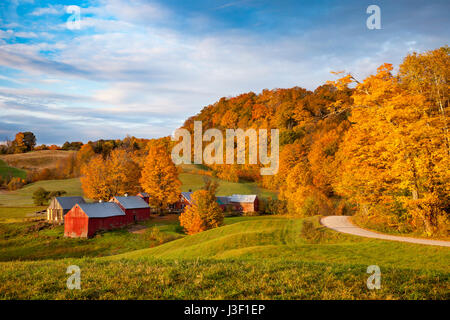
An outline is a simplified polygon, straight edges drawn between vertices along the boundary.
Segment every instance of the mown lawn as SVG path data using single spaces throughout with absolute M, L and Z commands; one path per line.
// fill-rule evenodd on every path
M 391 267 L 382 268 L 381 290 L 370 290 L 365 286 L 368 276 L 365 265 L 348 263 L 340 264 L 326 262 L 300 261 L 244 260 L 235 259 L 217 260 L 196 259 L 192 260 L 155 260 L 147 259 L 108 261 L 101 261 L 97 259 L 66 259 L 57 261 L 25 262 L 0 262 L 0 299 L 186 299 L 449 299 L 449 273 L 444 271 L 406 269 Z M 69 265 L 78 265 L 81 270 L 81 290 L 69 290 L 66 286 L 67 276 L 66 271 Z
M 364 238 L 338 233 L 319 225 L 319 217 L 300 219 L 279 216 L 237 217 L 225 218 L 225 226 L 189 236 L 183 233 L 176 216 L 154 217 L 143 224 L 148 228 L 141 233 L 132 233 L 123 229 L 100 234 L 92 239 L 64 239 L 62 226 L 38 228 L 43 225 L 29 214 L 45 207 L 33 207 L 31 194 L 41 185 L 48 190 L 66 190 L 69 195 L 82 195 L 79 179 L 37 182 L 15 192 L 0 194 L 0 204 L 9 205 L 0 208 L 0 299 L 236 299 L 450 299 L 450 248 L 445 248 Z M 218 194 L 255 193 L 261 196 L 274 195 L 252 183 L 232 183 L 221 181 Z M 369 290 L 365 283 L 369 276 L 366 272 L 368 265 L 378 265 L 382 271 L 381 290 Z M 74 264 L 81 267 L 81 290 L 66 289 L 67 267 Z M 192 173 L 182 173 L 183 191 L 203 187 L 203 176 Z M 308 231 L 304 230 L 305 220 L 314 227 Z
M 225 226 L 182 238 L 156 247 L 126 253 L 106 258 L 110 259 L 133 259 L 137 258 L 176 259 L 212 258 L 217 259 L 272 260 L 308 261 L 340 263 L 344 264 L 348 263 L 374 265 L 382 267 L 398 267 L 412 269 L 430 269 L 450 272 L 450 249 L 445 247 L 429 246 L 365 238 L 338 233 L 319 225 L 318 217 L 299 219 L 271 216 L 261 217 L 247 217 L 227 218 Z M 302 232 L 304 220 L 313 222 L 316 227 L 310 235 Z
M 0 225 L 1 223 L 12 222 L 20 222 L 22 221 L 31 219 L 35 217 L 34 213 L 38 211 L 46 210 L 46 206 L 30 207 L 1 207 L 0 205 Z

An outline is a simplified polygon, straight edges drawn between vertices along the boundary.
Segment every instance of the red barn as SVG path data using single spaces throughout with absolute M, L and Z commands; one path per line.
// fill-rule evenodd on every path
M 229 197 L 225 196 L 216 196 L 216 201 L 219 205 L 223 211 L 226 211 L 228 205 L 230 205 Z
M 109 201 L 116 203 L 125 213 L 127 217 L 127 223 L 133 223 L 139 221 L 148 220 L 150 217 L 150 207 L 141 197 L 137 196 L 125 196 L 121 197 L 115 197 Z
M 127 225 L 127 217 L 123 210 L 115 203 L 108 202 L 106 203 L 101 202 L 99 203 L 84 203 L 76 204 L 65 216 L 64 235 L 67 237 L 83 237 L 88 238 L 93 236 L 98 230 L 109 230 L 119 228 Z
M 136 195 L 140 197 L 148 204 L 149 204 L 150 195 L 148 193 L 144 192 L 141 192 Z
M 190 192 L 181 192 L 180 196 L 178 201 L 173 204 L 171 204 L 168 206 L 168 210 L 172 212 L 182 212 L 186 206 L 191 205 L 192 201 L 191 197 L 193 193 L 194 192 L 188 191 Z
M 234 210 L 244 212 L 257 212 L 259 209 L 259 201 L 257 195 L 243 195 L 235 194 L 229 197 L 229 202 L 233 207 Z

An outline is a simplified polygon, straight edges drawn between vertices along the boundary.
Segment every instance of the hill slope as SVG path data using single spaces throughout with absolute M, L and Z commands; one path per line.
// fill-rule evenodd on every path
M 2 160 L 0 158 L 0 176 L 4 178 L 9 177 L 19 177 L 23 179 L 25 179 L 27 175 L 27 173 L 23 170 L 13 167 L 10 166 Z
M 17 154 L 1 155 L 0 159 L 4 161 L 9 165 L 18 168 L 29 170 L 49 168 L 55 168 L 59 160 L 67 158 L 74 154 L 74 151 L 50 150 L 42 150 L 40 151 L 35 151 L 24 153 Z
M 317 226 L 317 218 L 311 219 L 318 228 L 306 233 L 301 231 L 304 220 L 279 217 L 230 218 L 226 226 L 190 236 L 153 248 L 140 250 L 106 258 L 66 259 L 28 262 L 22 261 L 0 262 L 0 299 L 28 299 L 32 298 L 49 299 L 449 299 L 449 274 L 450 249 L 366 239 L 343 235 Z M 66 290 L 66 281 L 68 276 L 65 272 L 69 265 L 78 265 L 82 271 L 81 290 Z M 368 266 L 375 264 L 382 268 L 381 290 L 369 290 L 366 286 Z M 309 241 L 314 233 L 322 234 L 319 241 Z
M 254 218 L 235 218 L 228 219 L 228 225 L 173 241 L 154 248 L 144 249 L 106 258 L 111 260 L 126 259 L 196 259 L 200 258 L 217 259 L 271 260 L 282 261 L 308 261 L 345 264 L 360 264 L 367 265 L 376 264 L 382 267 L 395 267 L 413 269 L 427 269 L 448 271 L 448 263 L 450 259 L 450 250 L 446 248 L 434 247 L 370 239 L 336 233 L 319 225 L 318 218 L 298 219 L 265 216 Z M 307 233 L 302 231 L 304 221 L 311 221 L 316 228 Z
M 256 194 L 260 197 L 266 198 L 269 197 L 276 198 L 277 194 L 271 191 L 260 187 L 254 182 L 231 182 L 212 177 L 209 177 L 210 179 L 219 183 L 219 187 L 217 191 L 217 196 L 222 196 L 236 194 Z M 181 173 L 179 177 L 182 183 L 182 191 L 187 191 L 192 190 L 194 191 L 198 190 L 204 186 L 204 178 L 205 176 L 193 173 Z
M 82 196 L 83 194 L 80 181 L 77 177 L 72 179 L 58 180 L 48 180 L 40 181 L 26 185 L 26 186 L 18 190 L 14 191 L 8 191 L 0 192 L 0 206 L 16 207 L 29 206 L 34 206 L 32 196 L 34 192 L 40 187 L 42 187 L 49 191 L 63 190 L 67 192 L 66 196 Z

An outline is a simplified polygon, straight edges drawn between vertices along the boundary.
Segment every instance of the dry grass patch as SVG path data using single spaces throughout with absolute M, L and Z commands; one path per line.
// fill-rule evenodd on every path
M 68 158 L 76 151 L 50 150 L 43 150 L 41 151 L 35 151 L 26 153 L 18 154 L 1 155 L 0 158 L 4 161 L 10 166 L 27 170 L 31 170 L 44 169 L 46 168 L 51 169 L 56 168 L 59 160 Z

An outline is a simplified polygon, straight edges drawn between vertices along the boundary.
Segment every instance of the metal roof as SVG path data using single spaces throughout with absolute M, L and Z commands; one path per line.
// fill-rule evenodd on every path
M 63 210 L 69 210 L 73 208 L 76 204 L 85 203 L 85 201 L 82 197 L 78 196 L 75 196 L 71 197 L 55 197 L 55 199 L 60 205 Z
M 115 203 L 109 202 L 101 202 L 97 203 L 84 203 L 78 204 L 84 213 L 90 218 L 101 218 L 115 216 L 124 216 L 125 214 L 123 210 Z
M 181 192 L 181 194 L 187 201 L 192 202 L 191 194 L 192 196 L 193 192 Z
M 219 205 L 225 205 L 230 203 L 229 197 L 225 196 L 218 196 L 217 195 L 216 200 Z
M 125 209 L 132 209 L 149 208 L 149 206 L 141 197 L 137 196 L 127 196 L 119 197 L 117 196 L 112 199 L 116 199 Z
M 245 203 L 254 202 L 257 196 L 258 195 L 247 195 L 233 194 L 233 195 L 229 197 L 230 202 L 236 202 Z

